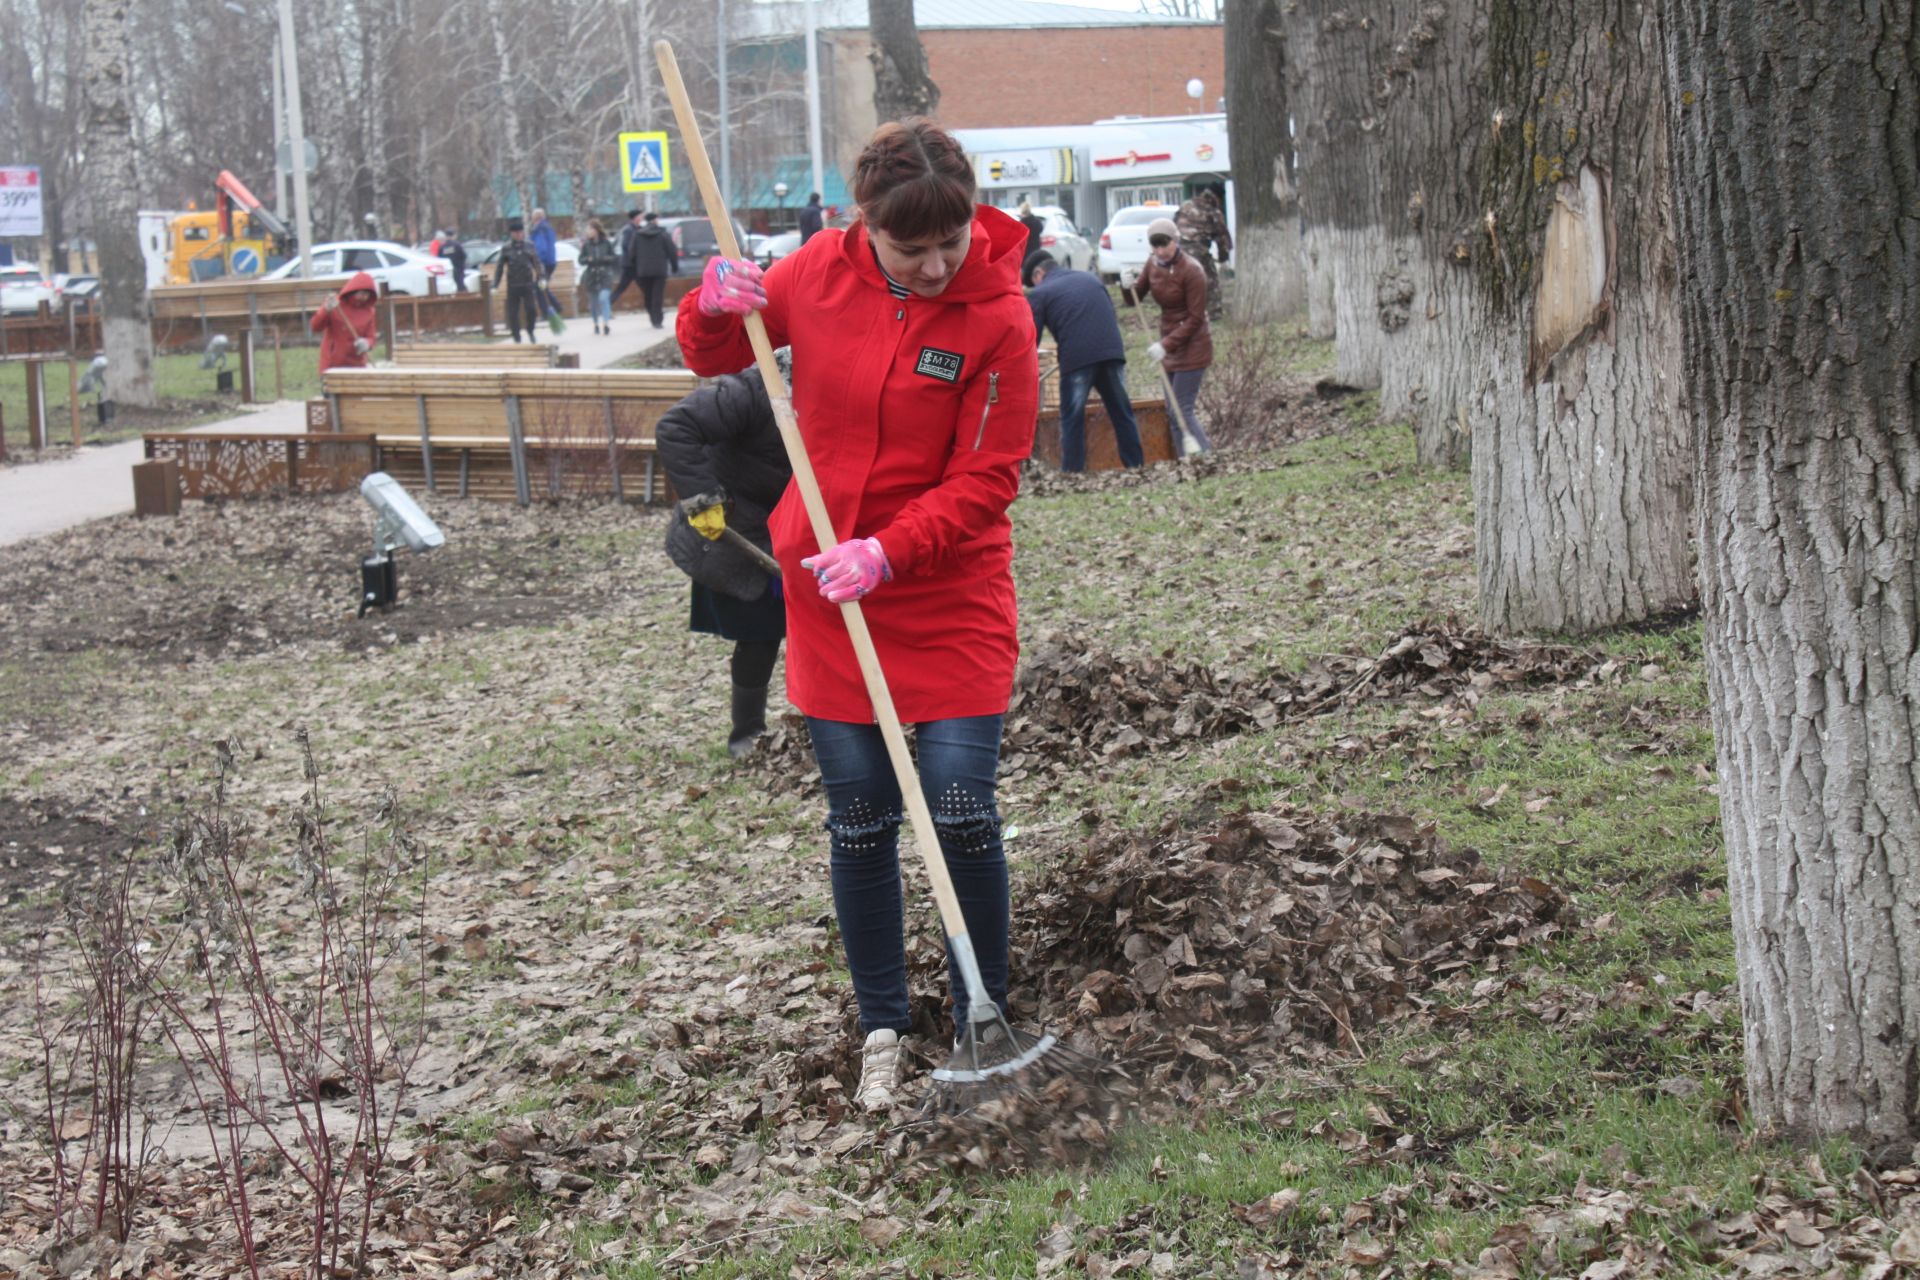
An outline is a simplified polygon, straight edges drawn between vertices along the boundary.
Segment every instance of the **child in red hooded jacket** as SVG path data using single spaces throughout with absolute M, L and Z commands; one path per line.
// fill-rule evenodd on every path
M 360 368 L 369 365 L 368 355 L 377 336 L 377 288 L 371 276 L 363 270 L 352 276 L 344 287 L 311 317 L 310 329 L 322 336 L 319 366 L 321 373 L 336 368 Z
M 760 309 L 774 344 L 794 347 L 796 417 L 839 543 L 819 551 L 797 488 L 790 484 L 768 525 L 787 582 L 788 696 L 806 716 L 829 802 L 830 867 L 836 911 L 866 1038 L 857 1102 L 873 1111 L 894 1103 L 905 1063 L 900 1035 L 910 1029 L 897 840 L 903 805 L 838 603 L 863 598 L 863 610 L 901 720 L 915 724 L 919 775 L 990 996 L 1005 1007 L 1009 902 L 995 784 L 1001 732 L 1018 654 L 1009 507 L 1032 444 L 1039 397 L 1035 332 L 1017 277 L 1028 233 L 1011 215 L 973 203 L 974 172 L 957 140 L 929 120 L 883 124 L 857 161 L 853 187 L 861 217 L 851 229 L 822 230 L 764 274 L 747 260 L 710 261 L 695 304 L 679 307 L 676 333 L 690 369 L 708 376 L 736 372 L 754 359 L 741 317 Z M 956 1026 L 967 1017 L 965 988 L 955 973 Z

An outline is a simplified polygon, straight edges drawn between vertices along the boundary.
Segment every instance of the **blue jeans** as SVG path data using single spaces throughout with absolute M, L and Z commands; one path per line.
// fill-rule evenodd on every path
M 1179 412 L 1173 425 L 1177 448 L 1178 437 L 1184 424 L 1202 451 L 1210 451 L 1213 447 L 1201 423 L 1197 407 L 1197 398 L 1206 370 L 1198 369 L 1168 374 Z
M 1125 468 L 1141 467 L 1144 459 L 1138 428 L 1124 380 L 1125 360 L 1116 359 L 1083 366 L 1061 375 L 1061 408 L 1060 412 L 1061 470 L 1068 472 L 1082 472 L 1086 466 L 1084 423 L 1089 391 L 1097 390 L 1111 420 L 1119 457 Z
M 862 1032 L 889 1029 L 904 1033 L 912 1028 L 904 945 L 904 906 L 897 840 L 903 815 L 901 795 L 878 726 L 808 718 L 808 727 L 829 802 L 830 870 L 836 914 L 859 1009 Z M 1008 973 L 1009 889 L 995 790 L 1003 717 L 995 715 L 931 721 L 918 725 L 916 748 L 920 781 L 988 993 L 1005 1010 Z M 956 1026 L 964 1025 L 969 1005 L 964 981 L 948 956 Z
M 593 324 L 610 324 L 612 309 L 611 288 L 601 288 L 590 292 L 590 306 Z

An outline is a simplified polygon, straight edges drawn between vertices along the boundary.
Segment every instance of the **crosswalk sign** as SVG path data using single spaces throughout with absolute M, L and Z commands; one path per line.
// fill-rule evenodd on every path
M 670 164 L 666 132 L 623 132 L 619 136 L 623 189 L 628 192 L 663 191 L 670 189 Z

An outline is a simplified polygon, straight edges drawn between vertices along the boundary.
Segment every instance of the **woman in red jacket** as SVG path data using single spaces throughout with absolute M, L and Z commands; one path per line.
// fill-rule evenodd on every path
M 320 372 L 336 368 L 357 368 L 368 366 L 368 354 L 377 335 L 377 289 L 371 276 L 363 270 L 352 276 L 344 287 L 311 317 L 310 329 L 323 336 L 319 362 Z
M 989 992 L 1005 1007 L 1009 889 L 994 788 L 999 745 L 1018 652 L 1009 508 L 1036 427 L 1038 374 L 1034 328 L 1017 280 L 1027 230 L 1005 212 L 973 205 L 974 173 L 959 143 L 931 121 L 908 120 L 882 125 L 858 160 L 853 187 L 861 218 L 850 229 L 821 231 L 764 275 L 749 261 L 709 262 L 696 303 L 679 308 L 676 334 L 690 368 L 707 376 L 735 372 L 754 358 L 740 317 L 760 308 L 774 344 L 794 347 L 796 415 L 839 543 L 818 552 L 798 490 L 790 484 L 770 520 L 772 542 L 788 583 L 788 697 L 806 715 L 829 803 L 830 864 L 835 906 L 866 1037 L 858 1102 L 873 1111 L 892 1105 L 905 1064 L 899 1037 L 910 1028 L 897 845 L 902 801 L 837 603 L 860 598 L 901 720 L 915 724 L 920 777 Z M 955 975 L 956 1026 L 966 1019 L 965 988 Z

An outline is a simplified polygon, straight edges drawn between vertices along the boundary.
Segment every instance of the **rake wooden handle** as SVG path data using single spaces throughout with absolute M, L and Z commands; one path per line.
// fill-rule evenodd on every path
M 1184 440 L 1175 443 L 1175 460 L 1179 461 L 1185 440 L 1193 436 L 1184 413 L 1179 408 L 1169 375 L 1161 362 L 1155 361 L 1159 373 L 1170 421 L 1179 426 Z M 1144 313 L 1143 295 L 1130 286 L 1123 286 L 1123 290 L 1131 300 L 1142 330 L 1149 337 L 1150 343 L 1155 340 Z M 1143 265 L 1140 275 L 1144 276 L 1147 268 Z
M 939 846 L 937 836 L 873 642 L 858 602 L 846 602 L 840 606 L 932 887 L 944 928 L 956 952 L 962 955 L 971 1002 L 977 1007 L 988 1002 L 972 952 L 965 921 Z M 816 541 L 823 552 L 840 541 L 828 516 L 762 316 L 756 312 L 746 315 L 746 329 Z M 742 257 L 730 214 L 718 185 L 670 41 L 660 40 L 653 46 L 721 254 L 731 260 Z M 802 583 L 788 589 L 803 590 Z

